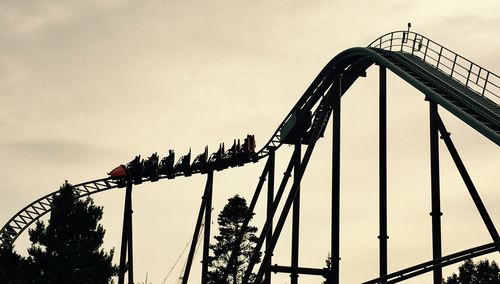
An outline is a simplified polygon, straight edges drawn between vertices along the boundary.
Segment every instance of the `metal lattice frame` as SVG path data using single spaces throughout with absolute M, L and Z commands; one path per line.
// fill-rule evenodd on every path
M 29 227 L 33 223 L 50 211 L 52 208 L 52 201 L 54 197 L 60 193 L 56 191 L 38 199 L 25 207 L 9 220 L 0 231 L 0 246 L 5 246 L 12 245 L 19 235 Z M 117 181 L 110 178 L 105 178 L 75 185 L 73 190 L 78 198 L 81 198 L 96 193 L 118 187 Z

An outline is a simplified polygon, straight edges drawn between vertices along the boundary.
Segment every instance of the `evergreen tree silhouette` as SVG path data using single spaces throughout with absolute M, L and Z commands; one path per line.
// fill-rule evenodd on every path
M 229 273 L 227 283 L 236 284 L 242 283 L 243 277 L 258 239 L 256 235 L 257 228 L 252 226 L 247 226 L 245 230 L 241 231 L 245 220 L 254 216 L 249 211 L 245 199 L 236 194 L 235 196 L 229 199 L 228 202 L 218 216 L 219 235 L 215 236 L 216 244 L 209 246 L 214 255 L 209 257 L 209 268 L 208 283 L 218 284 L 222 283 L 223 274 L 228 264 L 232 252 L 237 255 L 234 266 L 228 268 Z M 238 245 L 235 244 L 237 236 L 243 234 L 242 242 Z M 255 276 L 254 274 L 251 278 L 252 280 Z M 233 250 L 236 246 L 237 250 Z
M 22 284 L 35 283 L 34 279 L 37 272 L 35 271 L 33 266 L 29 259 L 21 256 L 14 251 L 12 246 L 0 247 L 0 283 L 7 284 Z
M 112 264 L 113 250 L 106 252 L 100 249 L 105 232 L 104 228 L 98 223 L 101 219 L 103 212 L 102 207 L 95 206 L 91 198 L 79 200 L 71 185 L 66 182 L 60 189 L 59 194 L 54 197 L 52 204 L 50 219 L 47 226 L 38 220 L 35 228 L 28 230 L 32 244 L 28 250 L 32 264 L 38 273 L 36 277 L 36 283 L 61 283 L 90 284 L 111 283 L 111 277 L 117 273 L 117 267 Z
M 489 262 L 489 260 L 481 260 L 477 263 L 474 263 L 471 259 L 467 259 L 459 268 L 459 273 L 458 275 L 455 273 L 448 277 L 443 283 L 446 284 L 496 284 L 500 283 L 500 270 L 498 266 L 495 261 Z

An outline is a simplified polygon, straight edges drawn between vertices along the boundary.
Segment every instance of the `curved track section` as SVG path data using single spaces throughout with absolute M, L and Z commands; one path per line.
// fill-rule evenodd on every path
M 384 277 L 361 283 L 364 284 L 368 284 L 397 283 L 410 278 L 432 271 L 435 267 L 443 267 L 447 266 L 463 261 L 467 259 L 476 257 L 491 253 L 497 251 L 500 244 L 500 241 L 491 243 L 469 249 L 459 252 L 437 259 L 416 265 L 390 274 Z
M 40 198 L 25 207 L 10 219 L 0 232 L 0 246 L 5 246 L 12 245 L 19 235 L 23 232 L 33 223 L 51 210 L 52 202 L 53 198 L 59 193 L 56 191 Z M 117 180 L 109 178 L 104 178 L 75 185 L 73 190 L 79 198 L 110 189 L 119 187 Z
M 310 134 L 324 132 L 332 111 L 331 104 L 321 103 L 331 89 L 338 89 L 342 96 L 358 78 L 366 76 L 366 70 L 373 64 L 384 66 L 423 93 L 428 100 L 434 101 L 496 144 L 500 145 L 500 77 L 493 73 L 419 34 L 402 31 L 387 34 L 377 39 L 366 48 L 351 48 L 340 53 L 325 66 L 288 114 L 267 143 L 258 152 L 240 159 L 233 160 L 222 167 L 218 167 L 205 155 L 205 163 L 195 165 L 188 162 L 183 168 L 167 174 L 157 173 L 152 176 L 142 174 L 133 178 L 135 184 L 180 176 L 184 176 L 216 170 L 223 170 L 230 167 L 241 166 L 250 162 L 256 162 L 268 156 L 270 149 L 276 150 L 282 145 L 299 137 L 303 143 L 309 143 L 315 136 Z M 0 246 L 10 246 L 24 230 L 50 210 L 53 197 L 59 193 L 56 191 L 41 198 L 28 205 L 11 218 L 0 231 Z M 124 178 L 114 178 L 110 177 L 83 183 L 73 186 L 78 198 L 110 189 L 124 186 Z M 441 265 L 449 260 L 444 258 L 440 260 L 434 260 L 433 265 Z M 341 87 L 333 86 L 340 76 Z M 472 252 L 481 250 L 481 248 L 473 248 Z M 223 153 L 223 147 L 219 149 L 219 154 Z

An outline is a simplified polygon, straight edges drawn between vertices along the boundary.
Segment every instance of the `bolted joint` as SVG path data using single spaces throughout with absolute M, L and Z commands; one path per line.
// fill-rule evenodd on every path
M 451 135 L 451 133 L 450 132 L 446 132 L 446 133 L 441 135 L 440 138 L 444 140 L 445 139 L 450 137 Z
M 272 252 L 270 253 L 269 254 L 270 256 L 274 256 L 273 252 Z M 267 252 L 269 251 L 264 251 L 264 254 L 268 254 L 269 253 Z

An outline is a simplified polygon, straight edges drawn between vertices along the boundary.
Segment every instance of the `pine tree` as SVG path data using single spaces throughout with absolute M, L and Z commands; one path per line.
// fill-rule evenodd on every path
M 28 258 L 21 256 L 14 251 L 12 246 L 8 246 L 6 247 L 0 247 L 0 283 L 7 284 L 23 284 L 34 283 L 34 276 L 36 274 L 31 263 Z
M 209 260 L 209 276 L 208 274 L 209 283 L 222 283 L 223 274 L 228 264 L 232 252 L 237 255 L 235 265 L 229 268 L 229 273 L 227 283 L 237 284 L 242 283 L 242 279 L 247 268 L 252 254 L 257 242 L 257 237 L 255 234 L 258 228 L 251 226 L 247 226 L 245 230 L 241 231 L 243 224 L 247 218 L 251 219 L 253 215 L 247 206 L 245 199 L 236 194 L 234 197 L 229 199 L 228 202 L 218 216 L 219 235 L 215 236 L 216 244 L 209 246 L 213 253 Z M 237 235 L 243 236 L 242 241 L 239 245 L 235 245 Z M 237 250 L 233 251 L 236 246 Z
M 98 284 L 111 282 L 111 277 L 117 273 L 117 268 L 112 265 L 113 250 L 106 252 L 100 249 L 105 232 L 104 228 L 98 223 L 101 219 L 103 211 L 101 207 L 96 206 L 90 198 L 83 200 L 78 199 L 70 184 L 66 183 L 60 188 L 59 194 L 54 197 L 49 222 L 47 226 L 40 221 L 36 223 L 36 227 L 29 231 L 30 238 L 32 245 L 28 250 L 34 266 L 38 272 L 36 283 L 73 283 L 82 284 L 93 283 Z
M 480 260 L 476 265 L 471 259 L 467 259 L 459 268 L 459 274 L 454 273 L 454 274 L 446 279 L 447 280 L 442 282 L 445 284 L 496 284 L 500 283 L 500 270 L 498 266 L 495 261 L 490 262 L 487 260 Z

